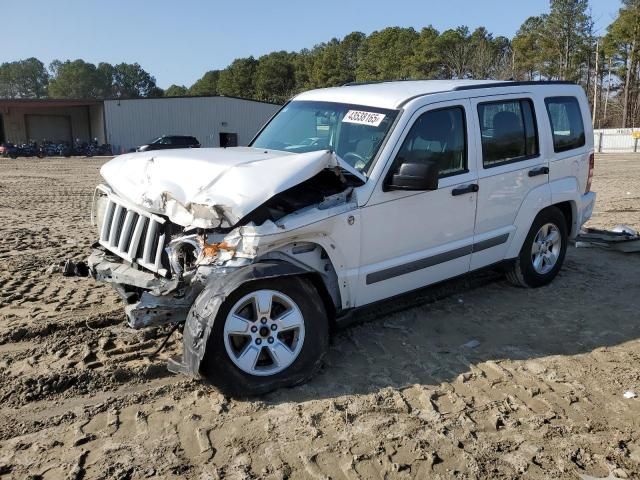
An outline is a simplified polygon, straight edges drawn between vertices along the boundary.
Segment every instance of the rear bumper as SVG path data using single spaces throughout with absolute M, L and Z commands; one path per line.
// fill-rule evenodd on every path
M 578 221 L 577 227 L 578 232 L 582 226 L 591 218 L 595 204 L 596 198 L 596 192 L 589 192 L 581 196 L 580 200 L 580 204 L 578 206 L 577 219 Z

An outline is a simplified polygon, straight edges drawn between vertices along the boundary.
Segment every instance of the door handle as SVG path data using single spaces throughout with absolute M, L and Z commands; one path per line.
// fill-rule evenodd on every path
M 540 175 L 548 175 L 549 173 L 549 167 L 544 166 L 542 167 L 534 168 L 528 172 L 528 177 L 532 177 Z
M 468 185 L 455 188 L 451 192 L 453 196 L 457 196 L 462 195 L 469 193 L 473 193 L 478 192 L 479 188 L 480 187 L 476 184 L 470 184 Z

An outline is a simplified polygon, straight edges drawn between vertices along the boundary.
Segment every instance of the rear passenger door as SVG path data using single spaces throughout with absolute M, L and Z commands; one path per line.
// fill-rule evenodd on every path
M 537 110 L 532 96 L 521 95 L 505 95 L 472 99 L 473 108 L 478 118 L 477 150 L 481 152 L 478 168 L 478 202 L 475 227 L 474 246 L 471 262 L 471 270 L 499 262 L 505 258 L 510 237 L 515 230 L 514 222 L 519 209 L 528 193 L 536 187 L 548 182 L 548 162 L 540 152 L 540 144 L 536 116 L 545 113 Z

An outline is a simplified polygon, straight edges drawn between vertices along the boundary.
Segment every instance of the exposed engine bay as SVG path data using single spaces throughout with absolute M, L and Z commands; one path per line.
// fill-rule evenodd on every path
M 239 226 L 252 222 L 257 226 L 261 225 L 268 220 L 275 222 L 290 214 L 310 206 L 316 205 L 322 209 L 323 203 L 329 201 L 333 196 L 345 192 L 350 193 L 351 188 L 363 183 L 360 179 L 337 168 L 332 170 L 328 169 L 322 171 L 313 177 L 295 186 L 277 194 L 256 209 L 239 222 Z

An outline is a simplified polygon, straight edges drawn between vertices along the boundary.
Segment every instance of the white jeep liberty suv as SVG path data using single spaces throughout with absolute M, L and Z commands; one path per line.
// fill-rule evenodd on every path
M 308 91 L 293 98 L 262 129 L 248 147 L 153 151 L 121 155 L 102 166 L 103 183 L 96 188 L 92 216 L 100 233 L 88 263 L 95 279 L 112 284 L 126 303 L 128 322 L 134 329 L 169 323 L 183 326 L 183 356 L 169 363 L 170 370 L 204 377 L 225 392 L 236 395 L 252 395 L 303 382 L 316 372 L 328 347 L 330 328 L 354 309 L 501 262 L 511 283 L 528 288 L 548 284 L 560 270 L 569 241 L 591 215 L 596 195 L 589 190 L 594 166 L 593 135 L 586 96 L 579 86 L 563 82 L 501 82 L 464 80 L 382 82 Z

